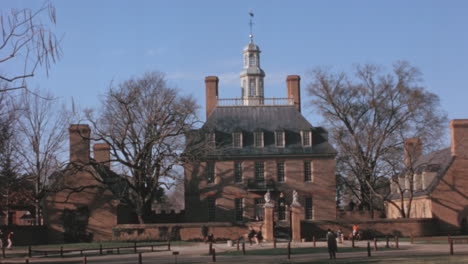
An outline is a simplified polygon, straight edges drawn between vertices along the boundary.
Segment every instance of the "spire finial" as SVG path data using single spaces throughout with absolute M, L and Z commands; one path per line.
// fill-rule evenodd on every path
M 252 31 L 253 25 L 253 20 L 252 22 L 254 15 L 253 11 L 251 8 L 249 12 L 250 20 L 249 24 L 250 28 L 250 35 L 249 33 L 250 42 L 254 43 L 253 42 L 253 35 Z

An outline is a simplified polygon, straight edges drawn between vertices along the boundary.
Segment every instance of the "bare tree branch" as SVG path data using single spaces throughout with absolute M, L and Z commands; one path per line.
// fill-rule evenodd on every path
M 60 44 L 50 27 L 41 22 L 41 18 L 44 13 L 48 14 L 48 19 L 54 26 L 56 22 L 56 15 L 55 8 L 50 2 L 45 2 L 39 10 L 35 11 L 28 9 L 18 10 L 12 9 L 1 13 L 0 22 L 1 31 L 0 40 L 0 64 L 3 70 L 0 74 L 0 80 L 10 83 L 14 87 L 8 87 L 0 90 L 2 92 L 28 87 L 25 80 L 34 76 L 38 67 L 42 67 L 48 75 L 51 65 L 57 62 L 61 55 Z M 22 82 L 18 86 L 17 82 Z
M 409 170 L 404 166 L 403 143 L 405 138 L 418 138 L 426 143 L 427 151 L 439 145 L 447 116 L 439 110 L 439 101 L 437 96 L 425 90 L 420 84 L 420 72 L 406 62 L 396 62 L 391 73 L 382 73 L 382 67 L 374 65 L 357 65 L 353 75 L 342 73 L 333 73 L 329 70 L 317 69 L 312 72 L 313 80 L 307 89 L 312 98 L 311 105 L 315 106 L 323 116 L 330 127 L 331 141 L 338 150 L 337 165 L 337 172 L 343 176 L 355 199 L 359 201 L 361 207 L 372 211 L 374 207 L 382 208 L 383 201 L 388 201 L 388 187 L 391 179 L 402 173 L 404 169 Z M 408 214 L 402 213 L 403 218 Z

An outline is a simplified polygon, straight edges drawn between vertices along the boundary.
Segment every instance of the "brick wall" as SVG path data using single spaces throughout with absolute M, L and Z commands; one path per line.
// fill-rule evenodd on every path
M 432 203 L 429 197 L 423 196 L 425 197 L 416 197 L 412 200 L 410 214 L 410 218 L 430 218 L 433 216 L 432 211 Z M 386 205 L 386 214 L 387 218 L 392 219 L 401 218 L 401 215 L 397 207 L 392 204 L 388 203 Z M 394 200 L 400 208 L 402 203 L 398 200 Z M 404 203 L 405 209 L 408 205 L 409 201 L 405 199 Z
M 117 224 L 117 211 L 116 213 L 117 202 L 110 191 L 103 188 L 99 188 L 99 184 L 94 178 L 90 172 L 92 169 L 88 167 L 73 169 L 70 166 L 63 176 L 62 181 L 63 187 L 86 187 L 81 190 L 76 192 L 69 189 L 64 189 L 61 191 L 51 194 L 45 199 L 44 206 L 44 221 L 49 227 L 49 242 L 63 242 L 65 229 L 63 217 L 65 209 L 75 210 L 81 207 L 86 207 L 89 213 L 86 231 L 92 236 L 93 240 L 109 240 L 112 236 L 112 227 Z
M 454 161 L 441 180 L 434 191 L 432 193 L 432 212 L 434 216 L 440 220 L 440 229 L 449 232 L 455 232 L 460 231 L 462 219 L 468 219 L 468 198 L 467 194 L 468 186 L 468 159 L 464 159 L 457 157 Z
M 311 240 L 314 235 L 317 238 L 321 238 L 325 237 L 326 231 L 329 228 L 336 231 L 340 228 L 347 237 L 352 231 L 352 225 L 357 224 L 360 230 L 363 232 L 364 238 L 382 237 L 387 235 L 394 236 L 396 235 L 401 236 L 410 236 L 411 234 L 415 236 L 430 236 L 439 234 L 438 225 L 438 221 L 435 219 L 381 219 L 377 220 L 372 220 L 356 222 L 344 221 L 302 221 L 301 226 L 301 236 L 307 240 Z
M 47 244 L 48 242 L 48 230 L 46 226 L 0 226 L 0 230 L 4 233 L 2 239 L 6 237 L 9 232 L 14 232 L 13 241 L 13 245 L 16 246 L 32 245 Z M 3 245 L 6 246 L 6 244 Z
M 234 225 L 230 223 L 222 222 L 214 222 L 212 223 L 190 223 L 168 224 L 148 224 L 126 225 L 118 225 L 113 228 L 113 240 L 124 241 L 134 241 L 157 240 L 161 240 L 165 241 L 169 239 L 173 241 L 182 240 L 186 241 L 189 240 L 203 240 L 201 230 L 204 224 L 209 228 L 209 233 L 213 233 L 215 239 L 224 240 L 228 239 L 232 240 L 236 240 L 248 233 L 248 226 L 244 225 Z

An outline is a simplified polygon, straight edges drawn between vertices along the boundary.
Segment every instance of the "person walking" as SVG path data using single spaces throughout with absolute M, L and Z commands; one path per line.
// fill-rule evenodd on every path
M 336 237 L 334 233 L 330 230 L 332 229 L 328 229 L 327 232 L 326 236 L 327 242 L 328 251 L 330 256 L 330 259 L 336 259 L 337 245 Z
M 357 238 L 356 237 L 358 233 L 358 225 L 354 224 L 352 228 L 352 232 L 353 238 Z
M 12 238 L 14 234 L 14 232 L 9 232 L 7 238 L 7 249 L 11 249 L 12 245 L 13 245 Z

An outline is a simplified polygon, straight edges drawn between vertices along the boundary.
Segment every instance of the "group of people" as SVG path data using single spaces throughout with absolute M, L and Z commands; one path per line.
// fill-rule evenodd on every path
M 11 248 L 13 244 L 13 239 L 12 241 L 14 233 L 15 232 L 8 232 L 8 234 L 6 236 L 7 245 L 6 248 L 9 249 Z M 0 228 L 0 248 L 3 248 L 3 239 L 4 239 L 2 230 Z
M 249 233 L 247 235 L 248 240 L 251 245 L 252 245 L 252 241 L 253 239 L 258 246 L 263 240 L 263 236 L 261 230 L 261 226 L 260 229 L 258 231 L 254 231 L 256 230 L 252 227 L 249 227 Z

